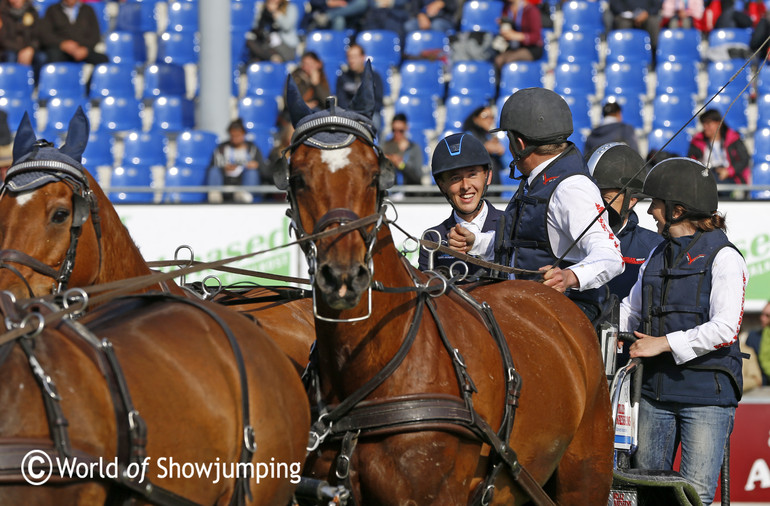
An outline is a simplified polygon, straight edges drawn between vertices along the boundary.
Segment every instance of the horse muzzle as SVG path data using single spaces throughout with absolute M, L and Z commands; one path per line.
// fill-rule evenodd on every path
M 371 270 L 362 263 L 356 262 L 352 265 L 343 267 L 329 262 L 320 264 L 316 281 L 316 286 L 327 305 L 336 310 L 350 309 L 356 306 L 370 285 L 371 279 Z

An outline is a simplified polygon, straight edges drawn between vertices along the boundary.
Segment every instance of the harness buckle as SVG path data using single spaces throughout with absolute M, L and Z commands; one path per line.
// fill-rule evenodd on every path
M 481 499 L 481 505 L 486 506 L 488 506 L 493 498 L 494 494 L 495 486 L 490 484 L 486 488 Z
M 324 431 L 320 434 L 314 429 L 310 429 L 308 446 L 306 447 L 306 451 L 309 453 L 317 450 L 320 445 L 324 442 L 331 432 L 332 422 L 330 422 L 328 426 L 326 426 Z M 315 425 L 319 424 L 323 424 L 323 420 L 326 418 L 326 414 L 322 414 L 319 418 Z
M 255 438 L 255 431 L 251 425 L 247 425 L 244 429 L 244 445 L 246 449 L 252 453 L 256 452 L 257 446 Z

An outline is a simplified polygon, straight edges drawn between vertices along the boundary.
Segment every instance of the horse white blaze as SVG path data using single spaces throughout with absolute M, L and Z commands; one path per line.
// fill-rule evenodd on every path
M 330 172 L 333 173 L 340 169 L 349 165 L 349 156 L 352 148 L 348 147 L 343 148 L 330 150 L 321 150 L 321 159 L 327 166 Z
M 31 201 L 34 193 L 34 191 L 28 191 L 18 194 L 18 195 L 16 199 L 17 205 L 21 206 L 25 205 Z

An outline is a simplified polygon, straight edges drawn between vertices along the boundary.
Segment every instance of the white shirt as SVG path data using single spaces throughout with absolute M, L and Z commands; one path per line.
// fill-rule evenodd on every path
M 746 285 L 748 281 L 748 271 L 744 258 L 733 248 L 725 247 L 718 252 L 713 261 L 711 284 L 709 321 L 688 330 L 672 332 L 666 335 L 676 364 L 682 364 L 713 351 L 721 346 L 732 344 L 737 339 L 742 319 Z M 647 260 L 640 268 L 638 279 L 628 296 L 620 304 L 620 330 L 625 332 L 636 330 L 641 319 L 642 293 L 642 277 L 648 264 Z
M 587 177 L 579 175 L 569 177 L 559 183 L 552 195 L 546 217 L 548 237 L 552 250 L 560 258 L 593 220 L 588 230 L 563 259 L 575 264 L 567 268 L 574 272 L 579 282 L 579 291 L 596 288 L 604 285 L 610 280 L 624 271 L 624 264 L 619 241 L 610 228 L 604 202 L 596 185 Z M 528 183 L 530 187 L 540 183 L 541 174 L 555 158 L 551 158 L 538 166 L 529 174 Z M 602 214 L 596 219 L 598 213 Z
M 470 222 L 464 220 L 454 211 L 453 216 L 456 222 L 474 234 L 475 238 L 473 245 L 467 254 L 478 257 L 484 260 L 489 261 L 494 260 L 494 248 L 495 230 L 484 232 L 482 231 L 488 214 L 488 207 L 484 201 L 482 201 L 482 206 L 480 211 L 476 217 Z

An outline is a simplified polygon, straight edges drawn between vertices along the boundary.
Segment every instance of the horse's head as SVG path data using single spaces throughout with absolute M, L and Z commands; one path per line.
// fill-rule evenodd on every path
M 100 230 L 96 200 L 90 188 L 96 184 L 79 161 L 88 140 L 89 128 L 86 114 L 80 108 L 70 122 L 66 144 L 58 149 L 45 140 L 37 140 L 29 118 L 26 114 L 18 129 L 13 148 L 14 163 L 8 171 L 0 193 L 0 289 L 11 291 L 18 296 L 40 296 L 66 287 L 74 274 L 78 279 L 78 285 L 90 284 L 98 271 L 101 258 Z M 85 234 L 80 235 L 90 215 L 93 225 Z M 80 240 L 82 253 L 74 258 Z
M 288 190 L 293 224 L 299 237 L 330 231 L 360 219 L 379 217 L 354 229 L 314 240 L 303 244 L 316 290 L 330 308 L 340 310 L 355 307 L 371 283 L 372 272 L 371 261 L 372 249 L 383 213 L 382 198 L 387 188 L 393 183 L 394 169 L 375 144 L 376 130 L 371 120 L 375 108 L 371 67 L 368 63 L 362 82 L 349 110 L 338 108 L 334 98 L 328 99 L 326 110 L 314 113 L 305 105 L 291 76 L 287 82 L 287 103 L 295 130 L 289 150 L 291 160 L 276 172 L 276 186 Z

